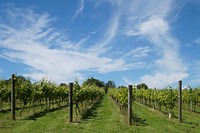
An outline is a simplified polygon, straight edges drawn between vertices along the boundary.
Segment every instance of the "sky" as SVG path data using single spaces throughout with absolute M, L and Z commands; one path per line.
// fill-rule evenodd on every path
M 150 87 L 164 88 L 169 85 L 176 86 L 179 80 L 183 80 L 183 85 L 200 86 L 200 40 L 200 0 L 58 0 L 0 0 L 0 78 L 9 78 L 11 74 L 15 73 L 22 76 L 29 77 L 34 81 L 40 80 L 44 77 L 57 83 L 67 83 L 77 79 L 80 83 L 88 78 L 93 77 L 103 81 L 114 80 L 117 86 L 122 85 L 145 83 Z

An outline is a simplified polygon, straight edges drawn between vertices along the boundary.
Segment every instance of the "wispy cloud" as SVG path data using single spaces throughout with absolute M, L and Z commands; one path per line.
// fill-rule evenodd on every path
M 141 36 L 145 39 L 149 41 L 157 50 L 156 54 L 158 58 L 152 62 L 154 62 L 154 71 L 151 72 L 140 77 L 140 82 L 145 82 L 151 87 L 155 87 L 155 86 L 159 87 L 167 85 L 176 82 L 178 80 L 186 78 L 188 76 L 187 69 L 181 60 L 179 56 L 179 44 L 178 40 L 173 37 L 170 32 L 171 29 L 170 24 L 172 19 L 176 18 L 178 13 L 182 9 L 184 5 L 180 6 L 180 1 L 174 1 L 170 0 L 166 1 L 152 0 L 154 1 L 141 0 L 143 1 L 129 1 L 128 4 L 123 3 L 122 11 L 123 16 L 126 21 L 125 26 L 120 28 L 124 29 L 123 33 L 130 37 Z M 130 52 L 137 53 L 138 50 L 140 51 L 141 49 L 136 49 Z M 144 55 L 145 57 L 148 51 L 147 51 L 140 55 L 140 56 Z
M 197 38 L 197 40 L 196 38 L 194 42 L 198 44 L 200 44 L 200 38 Z
M 8 9 L 8 18 L 12 19 L 11 23 L 7 23 L 3 20 L 0 20 L 0 47 L 5 49 L 0 54 L 1 57 L 28 65 L 30 68 L 30 75 L 35 79 L 39 79 L 45 75 L 52 78 L 57 81 L 65 81 L 74 78 L 75 76 L 84 77 L 83 71 L 93 71 L 101 73 L 106 73 L 114 71 L 121 71 L 138 68 L 143 69 L 145 62 L 140 61 L 133 63 L 126 63 L 131 60 L 137 58 L 137 59 L 151 56 L 152 49 L 156 49 L 154 55 L 157 55 L 149 62 L 154 63 L 153 70 L 146 74 L 141 76 L 137 82 L 146 82 L 150 87 L 159 86 L 164 86 L 175 82 L 180 79 L 187 77 L 187 69 L 181 60 L 179 53 L 179 42 L 171 33 L 171 21 L 177 18 L 177 16 L 184 5 L 180 6 L 181 0 L 168 0 L 164 1 L 156 0 L 140 0 L 136 1 L 130 0 L 125 1 L 119 0 L 103 0 L 103 2 L 98 2 L 97 6 L 108 2 L 111 6 L 111 14 L 101 31 L 101 35 L 93 46 L 89 46 L 86 48 L 81 47 L 87 43 L 91 36 L 87 36 L 77 41 L 74 41 L 64 33 L 58 30 L 50 24 L 56 21 L 47 13 L 39 14 L 30 9 L 26 9 L 24 10 L 18 9 L 14 11 Z M 135 46 L 131 43 L 127 44 L 129 49 L 125 52 L 120 53 L 118 57 L 112 58 L 107 56 L 107 53 L 114 53 L 113 45 L 117 40 L 119 36 L 125 36 L 129 38 L 135 38 L 140 37 L 147 42 L 146 46 Z M 78 17 L 84 9 L 85 0 L 80 0 L 78 8 L 73 16 L 72 21 Z M 127 45 L 116 43 L 122 47 Z M 124 82 L 129 81 L 125 77 Z M 116 54 L 119 51 L 115 51 Z
M 115 59 L 109 58 L 105 56 L 100 56 L 90 51 L 85 50 L 84 53 L 81 49 L 81 43 L 85 43 L 85 39 L 75 42 L 69 39 L 65 39 L 65 35 L 54 28 L 49 24 L 52 22 L 52 18 L 46 13 L 40 14 L 35 13 L 29 9 L 26 13 L 23 8 L 16 10 L 9 10 L 9 18 L 13 18 L 12 20 L 13 22 L 18 21 L 17 26 L 8 24 L 2 20 L 0 20 L 0 48 L 4 48 L 3 49 L 0 54 L 1 58 L 4 58 L 14 62 L 25 64 L 29 66 L 30 73 L 28 73 L 29 76 L 36 80 L 40 79 L 45 76 L 57 82 L 65 82 L 73 79 L 78 76 L 80 78 L 85 76 L 80 72 L 85 71 L 94 71 L 102 73 L 105 73 L 113 71 L 120 71 L 129 69 L 134 67 L 136 64 L 128 64 L 122 59 Z M 77 46 L 78 45 L 75 50 L 73 46 Z
M 116 36 L 117 35 L 120 22 L 121 15 L 121 11 L 120 7 L 121 3 L 120 1 L 114 1 L 116 2 L 110 1 L 109 1 L 113 6 L 114 11 L 110 18 L 109 23 L 109 25 L 105 28 L 108 30 L 105 30 L 104 35 L 103 34 L 101 40 L 102 40 L 104 41 L 99 41 L 97 44 L 90 48 L 88 49 L 91 51 L 95 53 L 102 54 L 108 51 L 110 47 L 109 46 L 110 44 Z M 113 4 L 114 3 L 116 4 Z
M 3 71 L 0 67 L 0 73 L 4 72 Z
M 195 59 L 197 60 L 193 60 L 189 65 L 188 63 L 188 67 L 190 71 L 190 75 L 186 80 L 188 85 L 189 84 L 193 86 L 195 83 L 195 85 L 199 85 L 200 79 L 200 70 L 199 72 L 200 64 L 200 59 Z
M 146 47 L 141 47 L 135 48 L 128 53 L 124 55 L 126 56 L 136 58 L 141 58 L 148 57 L 150 52 L 152 52 L 152 50 L 148 47 L 150 46 L 144 46 Z
M 152 74 L 148 74 L 141 77 L 141 81 L 146 83 L 150 86 L 153 87 L 155 86 L 162 87 L 168 84 L 170 84 L 182 79 L 186 78 L 188 75 L 186 72 L 186 67 L 182 67 L 186 65 L 184 65 L 179 56 L 179 44 L 177 40 L 171 36 L 169 32 L 169 28 L 170 28 L 166 21 L 157 18 L 155 19 L 146 21 L 139 26 L 139 30 L 138 34 L 145 36 L 149 39 L 149 41 L 157 47 L 160 51 L 159 56 L 160 54 L 161 58 L 156 60 L 155 63 L 155 67 L 157 67 L 157 68 Z
M 171 15 L 173 11 L 173 15 L 171 18 L 170 17 L 168 21 L 171 23 L 172 23 L 178 19 L 180 14 L 181 14 L 182 11 L 185 6 L 185 4 L 191 1 L 192 0 L 176 0 L 176 6 L 172 8 L 174 8 L 174 10 L 171 10 Z
M 129 79 L 125 77 L 122 77 L 123 81 L 127 84 L 125 85 L 133 85 L 135 83 Z
M 80 0 L 80 2 L 78 8 L 72 18 L 72 23 L 74 20 L 74 19 L 80 15 L 84 8 L 84 0 Z

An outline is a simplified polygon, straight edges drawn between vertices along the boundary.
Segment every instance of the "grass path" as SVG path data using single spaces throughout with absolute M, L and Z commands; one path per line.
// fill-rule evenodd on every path
M 120 112 L 118 108 L 112 100 L 107 94 L 102 101 L 96 111 L 95 109 L 93 113 L 97 115 L 91 119 L 88 119 L 84 121 L 84 123 L 83 127 L 84 131 L 82 130 L 83 132 L 94 133 L 119 133 L 130 132 L 131 130 L 131 128 L 124 123 L 124 117 Z
M 180 124 L 175 120 L 168 120 L 166 116 L 162 115 L 162 114 L 142 105 L 137 104 L 133 104 L 133 110 L 136 115 L 140 117 L 139 122 L 139 126 L 134 126 L 136 125 L 129 126 L 125 124 L 125 118 L 120 112 L 118 107 L 108 95 L 105 95 L 101 102 L 96 104 L 83 115 L 83 119 L 79 122 L 69 123 L 68 120 L 68 114 L 67 107 L 49 112 L 44 114 L 40 117 L 33 119 L 25 120 L 27 119 L 20 119 L 16 121 L 8 120 L 10 119 L 4 119 L 7 117 L 2 117 L 2 114 L 0 112 L 0 133 L 80 133 L 138 133 L 200 133 L 200 118 L 195 116 L 200 116 L 193 114 L 192 117 L 194 119 L 193 123 L 188 121 L 184 123 Z
M 171 120 L 168 119 L 167 116 L 162 114 L 158 111 L 156 111 L 151 108 L 138 104 L 133 104 L 133 109 L 138 116 L 139 116 L 146 121 L 145 122 L 146 126 L 141 126 L 135 127 L 137 130 L 137 132 L 147 132 L 148 130 L 148 133 L 200 133 L 200 116 L 199 118 L 197 114 L 192 114 L 193 120 L 191 120 L 195 123 L 188 123 L 188 118 L 186 122 L 180 124 L 177 119 Z M 185 118 L 185 111 L 183 114 Z
M 0 128 L 0 133 L 28 133 L 26 132 L 33 133 L 46 133 L 44 132 L 53 133 L 64 133 L 62 132 L 71 133 L 76 133 L 80 132 L 85 133 L 103 133 L 101 132 L 108 133 L 115 133 L 122 132 L 127 131 L 125 132 L 130 132 L 131 128 L 128 126 L 124 124 L 124 117 L 120 112 L 118 108 L 108 95 L 105 95 L 101 102 L 98 103 L 94 105 L 91 109 L 87 111 L 83 118 L 80 122 L 68 123 L 68 113 L 67 108 L 65 108 L 58 110 L 50 112 L 41 117 L 39 117 L 33 120 L 25 120 L 23 119 L 15 121 L 9 120 L 6 123 L 8 128 Z

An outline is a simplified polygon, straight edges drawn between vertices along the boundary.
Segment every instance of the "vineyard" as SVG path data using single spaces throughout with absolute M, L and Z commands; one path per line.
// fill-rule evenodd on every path
M 11 105 L 12 99 L 11 97 L 12 79 L 7 80 L 1 79 L 0 82 L 0 132 L 36 132 L 61 132 L 128 132 L 170 132 L 174 131 L 179 132 L 198 132 L 200 125 L 200 88 L 194 88 L 182 89 L 183 111 L 183 124 L 178 123 L 178 89 L 169 86 L 163 89 L 137 88 L 135 85 L 132 90 L 132 101 L 133 105 L 131 105 L 133 117 L 132 118 L 133 122 L 132 126 L 128 126 L 128 108 L 129 102 L 128 94 L 129 90 L 127 87 L 113 88 L 108 88 L 104 86 L 98 81 L 93 84 L 85 82 L 80 86 L 77 81 L 68 85 L 64 83 L 58 85 L 45 79 L 33 83 L 28 79 L 21 76 L 15 76 L 14 78 L 16 110 L 16 119 L 15 121 L 11 119 Z M 73 121 L 68 121 L 70 117 L 70 102 L 72 102 Z M 69 100 L 72 95 L 72 101 Z M 156 122 L 160 120 L 160 124 Z M 72 92 L 69 91 L 71 87 Z
M 21 111 L 17 111 L 18 115 L 16 116 L 21 117 L 23 114 L 24 110 L 28 111 L 28 115 L 30 116 L 35 114 L 38 113 L 46 111 L 60 108 L 68 106 L 69 86 L 70 85 L 63 84 L 57 85 L 54 83 L 44 79 L 34 83 L 31 83 L 30 80 L 19 76 L 20 77 L 15 77 L 16 96 L 16 109 Z M 80 114 L 88 109 L 88 107 L 99 101 L 103 96 L 104 92 L 104 90 L 94 85 L 81 87 L 80 86 L 77 81 L 75 81 L 73 89 L 73 102 L 75 105 L 75 111 L 77 118 L 79 114 Z M 9 112 L 11 109 L 11 81 L 9 80 L 0 80 L 0 111 L 3 112 Z M 27 115 L 27 112 L 24 114 Z
M 169 118 L 169 119 L 176 118 L 175 113 L 178 107 L 178 90 L 171 87 L 167 87 L 167 88 L 161 90 L 151 89 L 137 89 L 135 88 L 137 87 L 133 88 L 133 94 L 132 92 L 133 102 L 134 102 L 145 105 L 146 106 L 152 107 L 154 110 L 158 110 L 163 113 L 166 114 L 168 114 Z M 194 113 L 200 113 L 200 88 L 196 88 L 192 89 L 190 86 L 189 90 L 185 89 L 182 92 L 183 98 L 182 96 L 183 104 L 183 109 Z M 123 112 L 127 112 L 128 102 L 128 97 L 127 92 L 128 94 L 128 88 L 125 88 L 125 87 L 118 90 L 114 89 L 112 89 L 111 95 L 112 99 L 116 102 L 122 111 Z

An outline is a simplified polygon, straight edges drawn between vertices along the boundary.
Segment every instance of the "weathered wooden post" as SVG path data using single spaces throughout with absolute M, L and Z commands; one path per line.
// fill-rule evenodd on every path
M 190 97 L 189 101 L 190 99 L 190 107 L 189 108 L 190 112 L 193 112 L 193 108 L 192 97 L 191 98 L 192 94 L 192 89 L 191 87 L 189 92 L 190 94 L 189 99 Z
M 72 101 L 73 95 L 73 83 L 69 83 L 69 122 L 73 122 L 73 99 Z
M 179 110 L 178 113 L 179 111 L 178 118 L 180 124 L 182 121 L 182 83 L 181 79 L 178 83 L 178 90 L 179 88 L 178 95 L 178 104 Z
M 169 109 L 169 119 L 172 119 L 173 118 L 173 114 L 171 106 Z M 170 100 L 172 100 L 172 93 L 173 93 L 171 88 L 170 91 Z
M 156 98 L 154 101 L 154 110 L 156 110 L 157 103 L 156 102 Z M 156 88 L 155 86 L 154 90 L 154 94 L 153 92 L 155 98 Z
M 11 109 L 12 119 L 15 120 L 16 119 L 15 114 L 15 107 L 16 105 L 15 100 L 16 102 L 15 97 L 15 76 L 13 73 L 11 76 Z
M 132 85 L 129 85 L 128 90 L 128 124 L 131 125 L 132 123 Z

